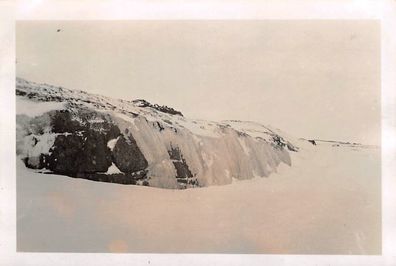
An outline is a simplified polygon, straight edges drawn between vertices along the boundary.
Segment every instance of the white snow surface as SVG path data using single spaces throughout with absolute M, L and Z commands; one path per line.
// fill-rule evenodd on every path
M 106 173 L 107 174 L 118 174 L 122 173 L 114 163 L 112 163 L 112 164 L 108 169 Z
M 53 145 L 57 134 L 46 133 L 42 135 L 28 136 L 24 137 L 23 141 L 24 141 L 23 145 L 20 146 L 24 148 L 23 150 L 22 150 L 20 154 L 24 157 L 35 157 L 40 155 L 41 154 L 48 154 L 50 149 Z M 37 144 L 35 144 L 35 141 L 37 141 Z
M 116 139 L 112 139 L 108 141 L 107 146 L 112 152 L 118 140 L 118 138 L 114 138 Z
M 17 95 L 16 100 L 16 115 L 26 115 L 30 117 L 33 117 L 38 116 L 50 111 L 55 110 L 60 110 L 65 109 L 65 103 L 61 102 L 39 102 L 31 101 Z
M 17 250 L 29 252 L 39 251 L 52 252 L 86 252 L 223 253 L 329 254 L 381 254 L 381 207 L 380 150 L 374 147 L 366 148 L 342 146 L 336 147 L 326 144 L 315 146 L 302 144 L 301 152 L 292 154 L 293 166 L 281 165 L 271 178 L 255 178 L 227 185 L 183 190 L 170 190 L 96 182 L 48 174 L 40 174 L 28 169 L 18 160 L 17 177 Z

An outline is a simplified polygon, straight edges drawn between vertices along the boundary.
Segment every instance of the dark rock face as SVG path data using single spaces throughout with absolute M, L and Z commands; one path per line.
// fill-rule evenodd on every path
M 62 110 L 54 112 L 51 116 L 51 120 L 52 132 L 60 134 L 56 138 L 50 154 L 46 156 L 46 165 L 48 169 L 56 173 L 60 173 L 68 175 L 76 175 L 80 173 L 87 173 L 106 172 L 112 161 L 111 152 L 106 143 L 115 136 L 120 134 L 119 129 L 114 125 L 110 124 L 105 120 L 100 126 L 102 130 L 97 130 L 93 124 L 88 122 L 92 118 L 87 115 L 88 113 L 81 115 L 82 121 L 73 120 L 71 112 Z M 91 112 L 91 116 L 96 114 Z
M 124 137 L 117 126 L 111 122 L 111 120 L 102 114 L 88 110 L 83 110 L 79 109 L 74 111 L 66 110 L 61 110 L 53 111 L 43 115 L 49 117 L 51 134 L 57 134 L 53 145 L 50 149 L 49 154 L 41 154 L 39 156 L 24 158 L 24 162 L 27 167 L 37 169 L 46 168 L 56 174 L 60 174 L 97 181 L 125 184 L 133 184 L 148 185 L 147 169 L 148 163 L 138 147 L 135 140 L 132 135 L 127 131 L 128 137 Z M 43 134 L 43 129 L 46 125 L 32 120 L 32 126 L 29 127 L 26 133 L 39 135 Z M 116 174 L 106 174 L 113 161 L 122 173 Z M 113 153 L 107 146 L 108 140 L 119 138 L 114 148 Z M 34 145 L 35 143 L 35 136 L 32 139 Z
M 51 118 L 51 122 L 52 132 L 57 133 L 73 132 L 82 131 L 86 128 L 85 127 L 77 121 L 72 119 L 72 113 L 66 110 L 58 110 L 50 114 Z
M 187 164 L 184 159 L 181 161 L 173 161 L 173 163 L 177 172 L 176 178 L 182 179 L 180 178 L 185 178 L 194 177 L 189 169 Z
M 114 138 L 118 137 L 120 135 L 120 131 L 118 127 L 112 123 L 111 123 L 109 118 L 104 115 L 92 111 L 86 110 L 81 110 L 73 112 L 66 110 L 58 110 L 50 113 L 51 127 L 53 133 L 77 133 L 92 132 L 96 132 L 100 133 L 104 135 L 107 141 Z M 80 120 L 73 119 L 73 117 L 78 117 Z
M 148 167 L 148 163 L 144 156 L 138 147 L 135 140 L 131 134 L 126 139 L 122 134 L 118 139 L 112 153 L 113 159 L 114 164 L 118 167 L 119 170 L 125 173 L 131 173 L 143 170 Z
M 54 172 L 62 174 L 71 175 L 77 174 L 80 170 L 79 166 L 82 162 L 80 161 L 82 156 L 82 152 L 84 144 L 81 136 L 73 135 L 68 136 L 60 135 L 55 139 L 54 146 L 50 150 L 50 154 L 47 159 L 47 168 Z
M 194 187 L 199 185 L 197 180 L 191 172 L 186 161 L 184 159 L 180 149 L 177 147 L 173 147 L 171 144 L 171 148 L 168 151 L 169 156 L 176 170 L 176 177 L 177 181 L 182 187 L 186 189 L 187 185 Z
M 105 136 L 91 131 L 89 131 L 80 136 L 75 134 L 69 135 L 59 135 L 55 140 L 54 146 L 51 149 L 51 154 L 47 156 L 47 168 L 56 173 L 60 173 L 70 175 L 74 175 L 80 173 L 87 173 L 106 172 L 112 162 L 110 149 L 105 145 L 107 144 Z

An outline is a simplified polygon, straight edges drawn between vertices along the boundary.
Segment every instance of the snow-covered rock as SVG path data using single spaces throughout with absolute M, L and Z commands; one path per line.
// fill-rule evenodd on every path
M 231 120 L 219 122 L 196 120 L 185 118 L 181 112 L 169 107 L 149 103 L 143 100 L 132 101 L 111 99 L 107 97 L 45 84 L 37 84 L 17 77 L 16 85 L 17 105 L 17 154 L 29 168 L 47 169 L 55 173 L 94 180 L 127 184 L 141 184 L 164 188 L 181 188 L 230 184 L 233 180 L 250 179 L 256 177 L 266 177 L 275 172 L 280 163 L 291 165 L 290 152 L 298 152 L 296 141 L 288 137 L 280 131 L 257 123 Z M 29 113 L 29 109 L 36 110 Z

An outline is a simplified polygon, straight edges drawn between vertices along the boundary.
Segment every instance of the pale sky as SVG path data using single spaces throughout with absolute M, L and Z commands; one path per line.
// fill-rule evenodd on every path
M 316 138 L 351 141 L 380 145 L 380 24 L 376 21 L 327 21 L 323 20 L 287 21 L 235 21 L 58 21 L 19 21 L 16 26 L 17 76 L 36 82 L 42 82 L 128 100 L 142 98 L 154 103 L 164 104 L 179 110 L 187 117 L 219 121 L 229 119 L 256 121 L 276 127 L 296 137 Z

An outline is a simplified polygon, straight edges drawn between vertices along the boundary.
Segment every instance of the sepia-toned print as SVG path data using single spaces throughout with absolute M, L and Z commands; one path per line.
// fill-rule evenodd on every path
M 23 252 L 196 253 L 293 254 L 343 254 L 366 255 L 381 254 L 381 236 L 380 23 L 374 20 L 278 20 L 93 21 L 16 21 L 16 139 L 17 173 L 17 250 Z

